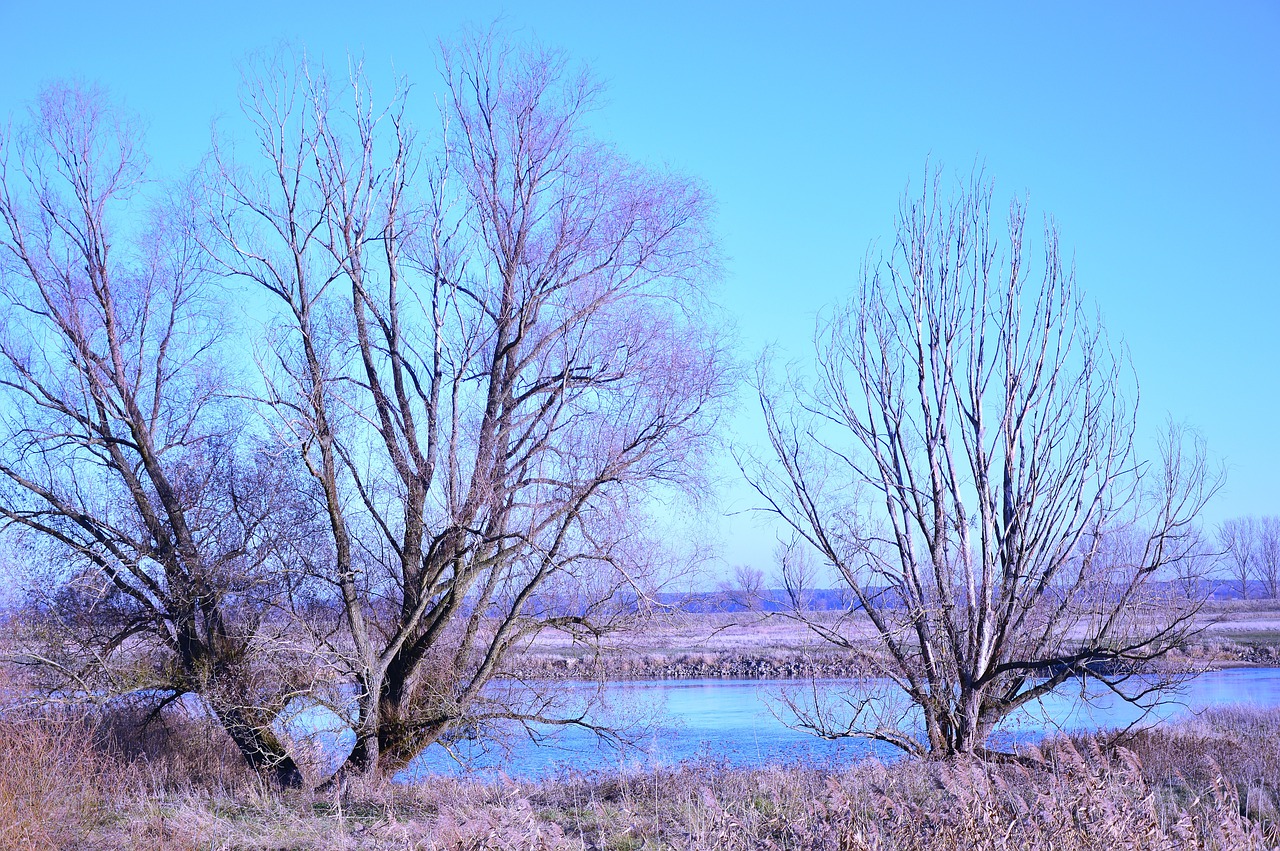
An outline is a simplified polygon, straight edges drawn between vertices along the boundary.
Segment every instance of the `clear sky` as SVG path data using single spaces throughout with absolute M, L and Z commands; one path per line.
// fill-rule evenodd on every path
M 1103 312 L 1109 332 L 1127 342 L 1142 389 L 1142 427 L 1150 434 L 1168 415 L 1199 428 L 1229 471 L 1228 486 L 1210 510 L 1209 521 L 1244 513 L 1279 514 L 1280 298 L 1280 4 L 1272 2 L 991 4 L 837 3 L 584 3 L 402 2 L 37 3 L 0 0 L 0 116 L 20 109 L 44 81 L 73 75 L 100 81 L 150 122 L 149 150 L 159 176 L 177 176 L 207 150 L 211 119 L 234 111 L 238 64 L 248 52 L 289 40 L 333 62 L 361 53 L 374 73 L 391 67 L 415 80 L 424 106 L 436 88 L 433 45 L 468 23 L 485 26 L 496 18 L 589 64 L 609 87 L 599 130 L 636 159 L 670 164 L 704 180 L 719 202 L 718 226 L 729 261 L 721 299 L 738 323 L 744 361 L 774 342 L 788 357 L 806 359 L 816 312 L 847 294 L 870 241 L 889 237 L 899 195 L 908 179 L 918 181 L 927 158 L 961 173 L 983 161 L 1001 196 L 1028 194 L 1035 213 L 1053 213 L 1076 260 L 1081 284 Z M 738 520 L 724 525 L 728 560 L 768 563 L 773 535 Z M 742 440 L 758 441 L 757 419 L 747 411 L 735 421 Z M 740 486 L 729 488 L 725 507 L 743 508 L 748 497 Z

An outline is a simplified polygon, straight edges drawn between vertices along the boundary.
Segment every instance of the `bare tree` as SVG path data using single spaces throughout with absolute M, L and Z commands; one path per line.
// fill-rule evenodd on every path
M 761 569 L 747 564 L 738 564 L 732 568 L 732 579 L 721 584 L 721 593 L 727 603 L 750 612 L 762 611 L 765 602 L 764 573 Z
M 775 558 L 786 595 L 786 610 L 804 621 L 814 609 L 816 603 L 815 596 L 820 583 L 818 566 L 812 554 L 798 538 L 787 542 L 779 542 L 775 549 Z
M 1211 536 L 1200 527 L 1196 527 L 1188 533 L 1188 543 L 1179 556 L 1170 562 L 1172 573 L 1171 579 L 1185 598 L 1193 600 L 1203 598 L 1211 591 L 1212 583 L 1220 554 L 1211 540 Z
M 1222 551 L 1221 559 L 1228 575 L 1238 586 L 1241 599 L 1248 599 L 1251 582 L 1257 580 L 1266 596 L 1273 599 L 1280 595 L 1280 518 L 1273 516 L 1242 516 L 1222 521 L 1216 533 Z
M 1223 552 L 1223 561 L 1229 576 L 1237 582 L 1241 600 L 1247 600 L 1249 596 L 1249 583 L 1253 577 L 1259 561 L 1260 537 L 1258 520 L 1253 517 L 1247 516 L 1228 519 L 1221 523 L 1217 531 L 1218 540 Z
M 1262 584 L 1268 598 L 1275 599 L 1280 596 L 1280 517 L 1272 516 L 1265 516 L 1258 519 L 1257 526 L 1256 577 Z
M 760 398 L 776 460 L 744 467 L 769 508 L 836 571 L 855 597 L 857 616 L 817 627 L 822 635 L 866 659 L 868 677 L 885 678 L 921 712 L 922 726 L 905 723 L 901 708 L 851 700 L 843 723 L 815 722 L 829 735 L 868 735 L 915 753 L 959 754 L 982 751 L 994 727 L 1014 710 L 1059 689 L 1072 677 L 1088 678 L 1135 702 L 1151 695 L 1151 684 L 1128 673 L 1178 644 L 1193 627 L 1191 615 L 1201 601 L 1174 595 L 1160 578 L 1191 544 L 1192 522 L 1218 484 L 1207 472 L 1203 445 L 1172 427 L 1157 465 L 1140 464 L 1132 451 L 1135 409 L 1122 360 L 1109 345 L 1099 323 L 1086 313 L 1052 225 L 1046 227 L 1043 259 L 1036 268 L 1026 242 L 1024 204 L 1013 202 L 1004 240 L 991 224 L 992 189 L 979 179 L 950 201 L 941 196 L 935 175 L 919 195 L 904 198 L 891 256 L 867 263 L 852 299 L 821 322 L 817 339 L 817 377 L 809 387 L 796 378 L 772 387 L 762 365 Z M 848 627 L 857 624 L 871 633 L 871 647 Z
M 320 488 L 333 541 L 332 562 L 319 570 L 336 588 L 345 612 L 350 674 L 358 686 L 357 739 L 348 770 L 394 772 L 431 744 L 502 721 L 585 724 L 582 710 L 557 706 L 558 694 L 530 686 L 499 688 L 507 659 L 545 631 L 558 630 L 587 645 L 636 610 L 655 568 L 643 521 L 655 492 L 691 490 L 725 389 L 723 343 L 700 287 L 717 271 L 702 190 L 686 179 L 637 167 L 587 135 L 583 122 L 598 93 L 555 52 L 513 47 L 490 35 L 442 52 L 446 88 L 439 133 L 429 148 L 409 128 L 403 84 L 384 108 L 375 107 L 358 68 L 341 94 L 313 67 L 277 65 L 248 78 L 243 107 L 258 137 L 261 168 L 248 168 L 219 147 L 210 168 L 218 255 L 230 271 L 256 282 L 284 308 L 268 370 L 269 398 Z
M 172 208 L 148 214 L 142 195 L 145 160 L 135 122 L 96 90 L 59 84 L 42 91 L 30 125 L 0 138 L 0 322 L 0 477 L 0 519 L 32 532 L 69 570 L 46 595 L 47 642 L 22 656 L 53 677 L 51 690 L 105 698 L 125 692 L 151 695 L 164 703 L 191 691 L 201 696 L 252 766 L 291 786 L 302 780 L 296 766 L 269 726 L 290 689 L 261 664 L 265 624 L 280 592 L 272 560 L 288 493 L 275 486 L 281 472 L 269 455 L 252 453 L 237 436 L 241 426 L 220 398 L 227 378 L 219 363 L 222 330 L 199 248 Z

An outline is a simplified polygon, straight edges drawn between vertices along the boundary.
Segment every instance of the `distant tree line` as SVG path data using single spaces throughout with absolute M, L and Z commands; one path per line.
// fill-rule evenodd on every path
M 1253 596 L 1262 596 L 1271 599 L 1280 598 L 1280 516 L 1242 516 L 1223 521 L 1216 529 L 1216 539 L 1222 571 L 1235 584 L 1240 599 L 1248 599 Z

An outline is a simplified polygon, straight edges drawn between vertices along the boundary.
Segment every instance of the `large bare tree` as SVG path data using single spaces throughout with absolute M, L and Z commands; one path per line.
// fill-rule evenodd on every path
M 358 68 L 340 87 L 305 61 L 261 67 L 246 79 L 244 110 L 257 135 L 256 162 L 219 146 L 209 168 L 214 226 L 222 237 L 214 252 L 230 271 L 255 282 L 283 308 L 267 366 L 268 399 L 322 492 L 332 543 L 315 569 L 335 590 L 345 613 L 345 630 L 329 641 L 357 686 L 356 743 L 347 770 L 392 772 L 430 745 L 499 720 L 585 724 L 580 708 L 557 706 L 558 694 L 497 679 L 512 653 L 550 629 L 590 645 L 647 595 L 657 543 L 645 535 L 645 521 L 655 493 L 693 488 L 725 388 L 723 343 L 702 289 L 716 270 L 717 252 L 707 230 L 708 201 L 695 182 L 635 165 L 589 135 L 585 123 L 598 91 L 557 52 L 511 45 L 490 34 L 441 50 L 445 89 L 436 130 L 424 141 L 409 126 L 403 85 L 379 108 Z
M 815 706 L 801 721 L 824 735 L 866 735 L 916 753 L 979 753 L 999 721 L 1081 676 L 1135 701 L 1150 695 L 1150 682 L 1128 673 L 1176 645 L 1193 627 L 1191 615 L 1201 600 L 1174 594 L 1164 575 L 1193 543 L 1192 522 L 1216 486 L 1199 442 L 1172 428 L 1154 464 L 1143 463 L 1134 453 L 1136 393 L 1126 380 L 1127 365 L 1084 306 L 1054 226 L 1047 224 L 1039 253 L 1029 247 L 1024 204 L 1014 201 L 1005 228 L 993 223 L 991 186 L 980 179 L 946 198 L 935 175 L 902 203 L 891 253 L 867 262 L 852 298 L 819 323 L 815 379 L 771 384 L 763 367 L 760 397 L 775 458 L 747 469 L 770 509 L 847 584 L 856 603 L 843 619 L 811 621 L 822 636 L 864 658 L 869 682 L 890 683 L 912 711 L 876 696 L 848 698 L 840 715 Z
M 222 322 L 200 249 L 175 208 L 153 209 L 144 192 L 146 163 L 136 122 L 96 89 L 56 84 L 42 91 L 28 124 L 0 137 L 0 519 L 27 531 L 63 568 L 42 600 L 46 641 L 20 657 L 41 667 L 58 693 L 108 698 L 128 691 L 162 702 L 193 692 L 201 696 L 253 767 L 291 786 L 302 776 L 269 724 L 290 690 L 263 662 L 271 612 L 282 596 L 274 561 L 281 524 L 295 503 L 280 486 L 280 466 L 244 444 L 234 414 L 222 402 L 228 373 L 220 366 Z

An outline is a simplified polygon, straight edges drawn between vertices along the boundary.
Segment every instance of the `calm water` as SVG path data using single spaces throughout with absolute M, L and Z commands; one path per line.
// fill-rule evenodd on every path
M 811 696 L 812 686 L 792 681 L 718 680 L 654 681 L 612 684 L 608 687 L 606 705 L 595 717 L 605 721 L 648 717 L 633 746 L 621 749 L 601 744 L 593 734 L 577 729 L 562 730 L 543 745 L 518 739 L 508 752 L 484 752 L 471 742 L 458 744 L 464 766 L 437 747 L 428 750 L 397 778 L 405 781 L 429 773 L 502 772 L 513 776 L 542 777 L 570 767 L 579 770 L 642 768 L 674 764 L 694 757 L 715 759 L 742 766 L 803 761 L 814 764 L 846 763 L 872 754 L 891 759 L 899 754 L 894 748 L 858 740 L 827 741 L 790 728 L 779 718 L 791 718 L 778 698 L 784 689 L 804 688 Z M 1110 695 L 1092 695 L 1088 704 L 1080 705 L 1078 687 L 1074 693 L 1067 691 L 1011 718 L 1000 734 L 1004 741 L 1036 741 L 1048 731 L 1081 731 L 1122 727 L 1143 719 L 1141 710 Z M 1237 704 L 1280 707 L 1280 669 L 1237 669 L 1207 673 L 1187 683 L 1145 720 L 1176 718 L 1207 707 Z M 322 711 L 304 711 L 299 724 L 330 729 L 318 735 L 337 759 L 349 751 L 353 737 L 349 730 L 335 730 L 336 715 L 326 725 Z M 818 699 L 835 702 L 851 687 L 848 681 L 829 680 L 819 683 Z

